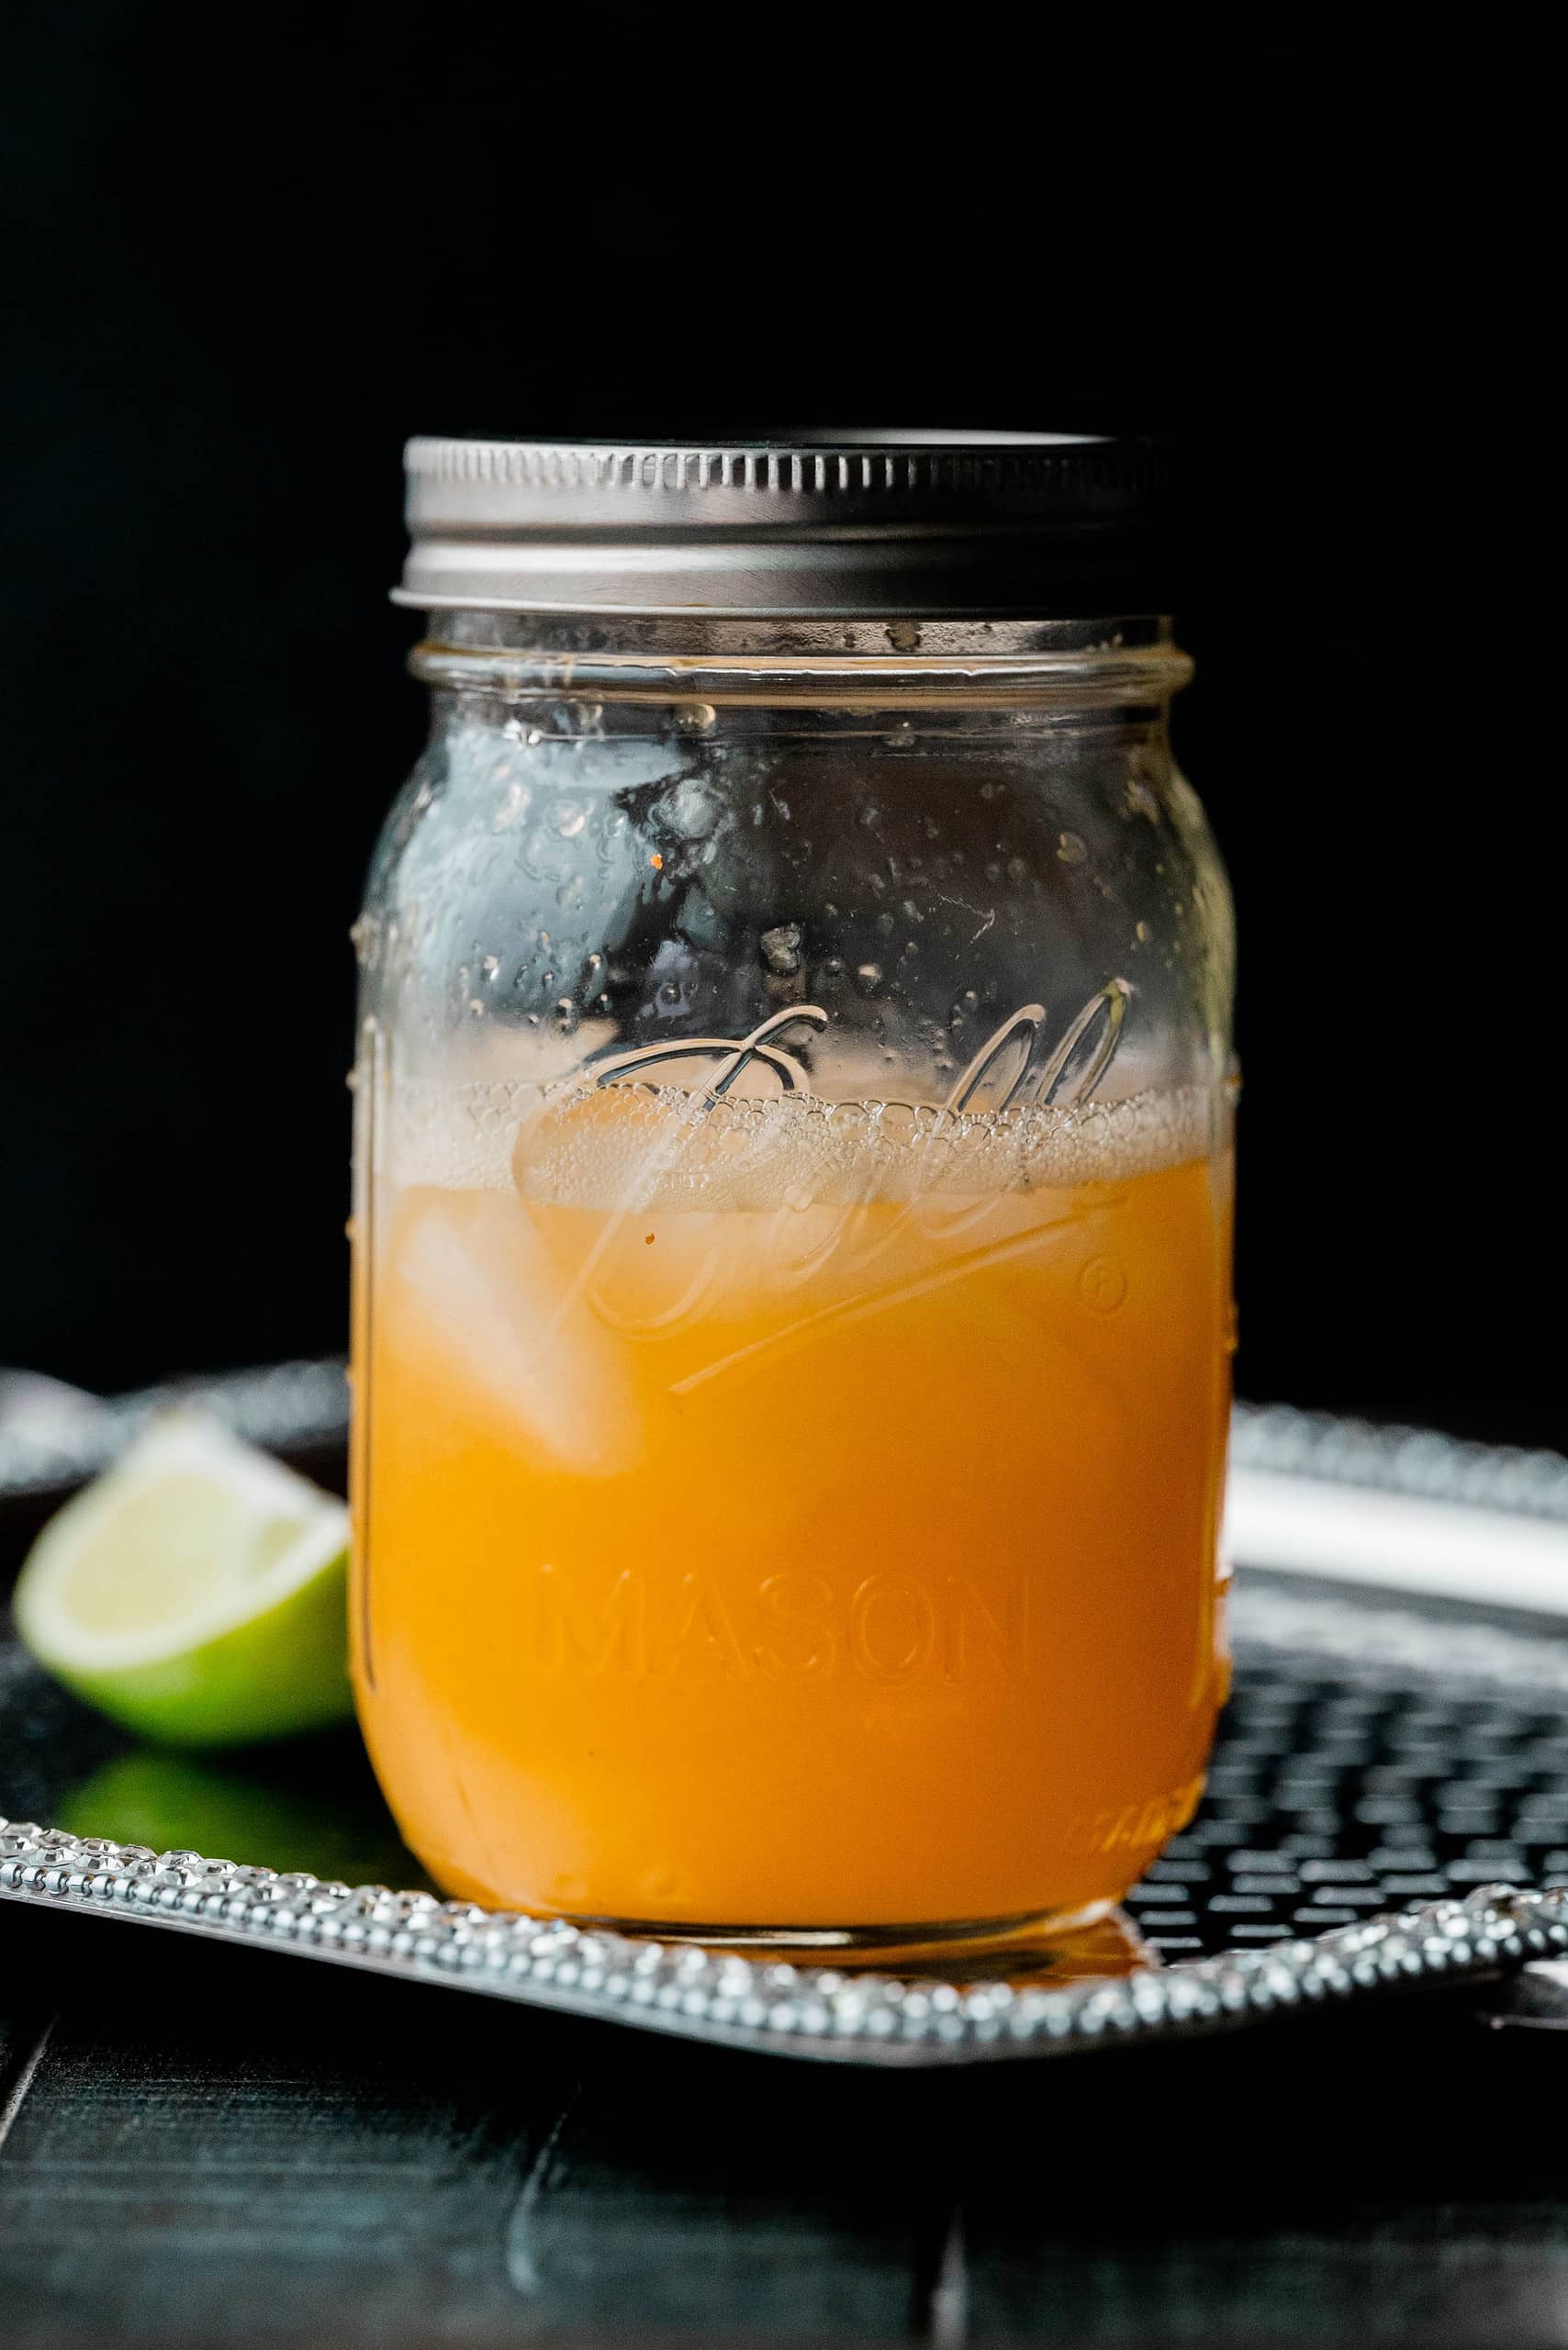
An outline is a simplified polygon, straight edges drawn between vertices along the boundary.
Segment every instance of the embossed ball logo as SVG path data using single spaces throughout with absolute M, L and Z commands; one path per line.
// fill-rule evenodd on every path
M 724 1241 L 715 1229 L 706 1256 L 672 1248 L 667 1285 L 654 1220 L 672 1202 L 697 1208 L 753 1187 L 767 1203 L 747 1265 L 748 1280 L 781 1292 L 802 1288 L 833 1263 L 839 1282 L 863 1281 L 866 1288 L 831 1309 L 862 1315 L 953 1277 L 953 1267 L 902 1264 L 899 1254 L 912 1237 L 927 1247 L 969 1248 L 966 1269 L 984 1257 L 1004 1184 L 954 1181 L 955 1147 L 1019 1132 L 1005 1122 L 1024 1112 L 1072 1112 L 1084 1105 L 1114 1058 L 1133 991 L 1120 978 L 1096 990 L 1053 1038 L 1045 1006 L 1025 1003 L 995 1028 L 940 1104 L 817 1102 L 806 1067 L 782 1042 L 789 1032 L 826 1028 L 829 1015 L 814 1004 L 780 1009 L 743 1038 L 681 1037 L 613 1055 L 571 1080 L 517 1136 L 512 1171 L 521 1204 L 568 1194 L 567 1169 L 602 1145 L 618 1170 L 602 1225 L 570 1291 L 622 1337 L 668 1337 L 709 1310 Z M 1089 1312 L 1108 1316 L 1126 1300 L 1128 1278 L 1116 1259 L 1092 1257 L 1079 1277 L 1079 1294 Z M 993 1245 L 1013 1251 L 1060 1245 L 1081 1221 L 1074 1211 L 997 1237 Z M 769 1152 L 782 1137 L 801 1145 L 800 1177 L 781 1202 Z M 781 1113 L 822 1121 L 821 1134 L 758 1114 L 770 1091 Z M 635 1097 L 612 1123 L 594 1108 L 624 1089 Z M 676 1383 L 678 1393 L 729 1367 L 730 1357 Z M 678 1086 L 688 1071 L 698 1080 L 689 1091 Z M 622 1241 L 641 1262 L 629 1270 Z

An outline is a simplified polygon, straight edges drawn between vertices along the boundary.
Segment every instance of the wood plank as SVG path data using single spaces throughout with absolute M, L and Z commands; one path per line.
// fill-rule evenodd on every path
M 787 2065 L 754 2064 L 430 1990 L 348 1977 L 77 1919 L 7 1911 L 3 1942 L 17 2013 L 51 1984 L 61 2009 L 0 2156 L 0 2309 L 34 2326 L 105 2340 L 152 2331 L 238 2340 L 263 2325 L 281 2341 L 398 2344 L 448 2338 L 480 2344 L 633 2328 L 783 2336 L 906 2336 L 918 2300 L 921 2206 L 915 2150 L 864 2161 L 852 2121 L 866 2083 Z
M 240 1953 L 193 1950 L 163 1937 L 94 1932 L 95 1964 L 82 1964 L 79 1920 L 27 1918 L 21 1936 L 7 1918 L 5 1942 L 13 1967 L 19 1940 L 36 1976 L 70 1965 L 61 2013 L 0 2157 L 0 2306 L 35 2325 L 106 2340 L 151 2330 L 242 2339 L 264 2324 L 283 2339 L 392 2343 L 427 2339 L 454 2325 L 476 2343 L 514 2338 L 516 2299 L 503 2262 L 507 2223 L 536 2151 L 558 2118 L 569 2088 L 554 2035 L 537 2029 L 481 2031 L 465 1999 L 403 1999 L 397 1986 L 332 1984 Z
M 946 2100 L 919 2093 L 931 2086 L 770 2060 L 750 2060 L 653 2040 L 600 2050 L 512 2217 L 507 2247 L 510 2269 L 542 2329 L 640 2327 L 676 2338 L 734 2332 L 839 2340 L 923 2338 L 927 2329 L 930 2244 L 947 2225 Z
M 1075 2067 L 1069 2098 L 1039 2099 L 1032 2158 L 1020 2160 L 1030 2108 L 1015 2079 L 987 2085 L 964 2188 L 969 2320 L 974 2338 L 1133 2344 L 1197 2340 L 1204 2344 L 1568 2344 L 1568 2141 L 1546 2121 L 1568 2085 L 1568 2037 L 1488 2030 L 1462 1995 L 1413 1999 L 1376 2016 L 1321 2018 L 1226 2042 L 1102 2053 Z

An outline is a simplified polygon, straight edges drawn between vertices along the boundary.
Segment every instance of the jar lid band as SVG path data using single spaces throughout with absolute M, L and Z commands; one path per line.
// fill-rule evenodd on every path
M 1012 433 L 841 432 L 685 443 L 414 438 L 406 449 L 410 551 L 396 600 L 417 608 L 822 619 L 868 617 L 1052 618 L 1169 610 L 1171 486 L 1167 453 L 1150 439 Z

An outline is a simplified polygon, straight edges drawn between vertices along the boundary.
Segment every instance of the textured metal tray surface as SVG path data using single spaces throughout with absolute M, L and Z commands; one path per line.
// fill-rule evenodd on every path
M 48 1683 L 17 1648 L 0 1646 L 0 1896 L 273 1948 L 749 2049 L 879 2065 L 970 2063 L 1219 2029 L 1283 2009 L 1497 1971 L 1568 1952 L 1568 1624 L 1536 1634 L 1511 1621 L 1242 1575 L 1236 1595 L 1237 1681 L 1199 1814 L 1127 1897 L 1122 1927 L 985 1970 L 887 1976 L 756 1962 L 498 1915 L 436 1898 L 396 1836 L 353 1735 L 209 1762 L 139 1751 Z M 1568 1464 L 1274 1409 L 1238 1422 L 1242 1451 L 1282 1474 L 1538 1516 L 1568 1516 Z M 284 1449 L 330 1440 L 336 1366 L 308 1365 L 234 1379 L 216 1393 L 237 1424 Z M 146 1398 L 119 1412 L 120 1436 L 146 1412 Z

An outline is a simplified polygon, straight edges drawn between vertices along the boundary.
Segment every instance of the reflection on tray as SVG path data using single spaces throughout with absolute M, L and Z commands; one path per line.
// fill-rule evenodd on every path
M 113 1757 L 65 1793 L 53 1808 L 53 1823 L 75 1834 L 103 1836 L 159 1850 L 186 1849 L 212 1857 L 355 1884 L 380 1883 L 398 1889 L 430 1889 L 430 1880 L 402 1842 L 377 1791 L 357 1737 L 351 1733 L 213 1760 L 137 1746 Z
M 0 1634 L 0 1811 L 75 1833 L 148 1846 L 155 1852 L 189 1849 L 207 1857 L 353 1884 L 381 1884 L 398 1890 L 435 1889 L 402 1841 L 375 1781 L 359 1733 L 352 1725 L 312 1736 L 214 1754 L 156 1748 L 136 1741 L 50 1680 L 21 1648 Z
M 1070 1932 L 1042 1935 L 1037 1945 L 1012 1945 L 993 1953 L 960 1953 L 951 1949 L 934 1951 L 927 1959 L 902 1960 L 882 1970 L 906 1981 L 927 1977 L 946 1981 L 1007 1983 L 1015 1989 L 1056 1987 L 1084 1977 L 1122 1977 L 1161 1964 L 1158 1955 L 1143 1939 L 1125 1911 L 1114 1910 L 1094 1922 Z

